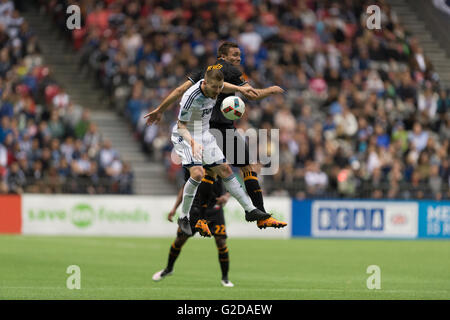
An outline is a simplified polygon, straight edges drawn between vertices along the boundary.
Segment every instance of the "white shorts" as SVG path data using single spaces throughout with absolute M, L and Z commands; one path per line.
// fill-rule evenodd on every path
M 181 158 L 183 167 L 202 166 L 206 168 L 215 166 L 226 162 L 226 160 L 221 149 L 218 146 L 215 138 L 209 131 L 205 131 L 202 135 L 202 144 L 203 148 L 202 159 L 194 158 L 191 146 L 182 136 L 180 136 L 177 130 L 177 125 L 175 125 L 173 129 L 171 138 L 176 154 Z M 199 142 L 197 138 L 196 140 L 194 136 L 194 141 Z

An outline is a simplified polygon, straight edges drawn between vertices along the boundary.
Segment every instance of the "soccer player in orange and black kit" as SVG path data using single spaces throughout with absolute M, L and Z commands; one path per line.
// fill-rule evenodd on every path
M 224 287 L 234 287 L 233 283 L 228 279 L 229 263 L 229 255 L 226 241 L 227 237 L 223 207 L 231 196 L 225 189 L 220 178 L 213 184 L 213 181 L 207 179 L 203 182 L 213 185 L 213 192 L 209 194 L 206 206 L 206 211 L 204 216 L 208 221 L 208 227 L 213 233 L 218 251 L 218 256 L 222 275 L 221 282 Z M 184 233 L 178 227 L 177 236 L 170 248 L 167 265 L 163 270 L 156 272 L 153 276 L 153 281 L 159 281 L 167 276 L 172 275 L 175 262 L 179 255 L 183 246 L 190 237 Z M 192 232 L 192 236 L 195 235 L 197 222 L 201 217 L 201 206 L 197 196 L 193 202 L 190 213 L 190 220 Z M 182 187 L 177 197 L 176 203 L 168 215 L 168 220 L 173 221 L 176 210 L 182 201 L 183 187 Z M 189 178 L 189 171 L 184 168 L 186 182 Z
M 232 121 L 225 118 L 221 111 L 221 103 L 227 96 L 234 95 L 221 93 L 218 97 L 211 116 L 210 125 L 211 132 L 214 136 L 216 132 L 222 132 L 221 137 L 216 137 L 217 141 L 229 163 L 234 166 L 239 167 L 243 175 L 245 188 L 255 207 L 264 212 L 266 212 L 264 205 L 261 187 L 259 183 L 255 167 L 250 160 L 257 160 L 255 159 L 249 159 L 249 152 L 248 145 L 242 136 L 237 133 Z M 256 89 L 251 87 L 245 79 L 242 73 L 238 68 L 241 60 L 241 53 L 238 45 L 232 42 L 225 42 L 218 48 L 218 59 L 214 65 L 207 68 L 216 68 L 221 70 L 224 76 L 224 81 L 228 82 L 235 85 L 252 88 L 245 97 L 250 99 L 257 100 L 261 99 L 273 94 L 284 93 L 283 89 L 277 86 L 273 86 L 262 89 Z M 182 96 L 185 91 L 203 77 L 205 71 L 201 70 L 188 77 L 187 81 L 170 93 L 156 109 L 144 116 L 147 120 L 147 125 L 159 122 L 165 110 Z M 198 188 L 197 193 L 200 203 L 205 204 L 209 195 L 212 191 L 213 185 L 204 181 L 204 180 L 215 181 L 215 177 L 211 172 L 207 170 L 207 175 Z M 269 216 L 268 218 L 256 221 L 259 228 L 273 227 L 278 228 L 286 227 L 286 223 Z M 200 219 L 196 227 L 202 236 L 210 236 L 210 233 L 205 226 L 206 222 L 205 219 Z M 234 160 L 227 157 L 227 148 L 234 148 Z M 243 157 L 237 153 L 244 150 L 245 154 L 245 161 L 238 162 L 238 158 Z M 222 138 L 222 143 L 218 140 Z

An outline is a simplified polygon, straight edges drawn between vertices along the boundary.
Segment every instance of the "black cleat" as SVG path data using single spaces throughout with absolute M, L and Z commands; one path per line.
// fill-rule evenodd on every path
M 187 216 L 186 217 L 178 219 L 178 224 L 182 232 L 189 236 L 192 236 L 192 230 L 190 224 L 190 222 Z
M 271 215 L 260 210 L 256 208 L 250 212 L 247 212 L 246 210 L 245 215 L 246 221 L 250 222 L 258 220 L 263 220 L 268 219 Z

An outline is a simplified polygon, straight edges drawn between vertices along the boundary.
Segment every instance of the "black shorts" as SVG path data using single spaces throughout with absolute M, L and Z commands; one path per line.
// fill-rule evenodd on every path
M 253 161 L 250 161 L 250 156 L 249 146 L 245 138 L 238 133 L 234 127 L 233 127 L 212 123 L 210 123 L 210 132 L 215 136 L 217 144 L 222 151 L 228 163 L 233 166 L 238 167 L 243 167 L 248 165 L 252 163 L 257 163 L 256 159 L 251 159 Z
M 225 222 L 223 207 L 219 207 L 218 209 L 212 208 L 208 208 L 206 211 L 206 219 L 208 222 L 208 226 L 213 236 L 221 238 L 227 238 Z M 200 218 L 199 211 L 196 207 L 192 207 L 190 214 L 190 221 L 192 232 L 193 237 L 197 231 L 195 230 L 195 226 L 199 218 Z M 180 228 L 178 228 L 177 235 L 181 236 L 186 234 L 181 232 Z

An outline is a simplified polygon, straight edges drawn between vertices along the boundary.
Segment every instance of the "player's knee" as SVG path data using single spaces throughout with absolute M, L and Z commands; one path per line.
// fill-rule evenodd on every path
M 190 177 L 196 181 L 201 181 L 204 177 L 205 174 L 203 168 L 201 167 L 192 167 L 190 171 Z
M 224 164 L 224 165 L 219 166 L 218 171 L 219 176 L 222 176 L 220 177 L 224 178 L 228 177 L 233 173 L 231 167 L 228 165 Z
M 225 239 L 221 237 L 216 237 L 215 240 L 216 241 L 216 245 L 218 249 L 223 248 L 226 246 L 226 239 Z

